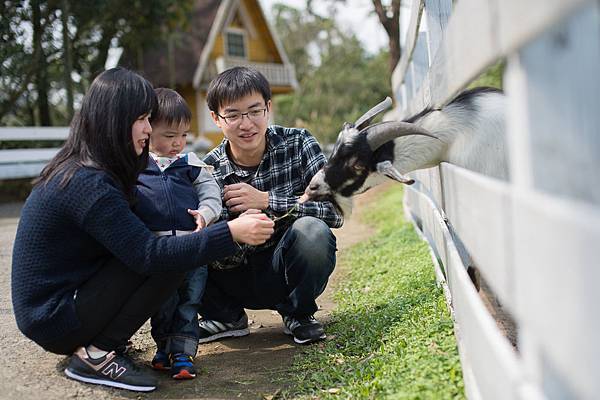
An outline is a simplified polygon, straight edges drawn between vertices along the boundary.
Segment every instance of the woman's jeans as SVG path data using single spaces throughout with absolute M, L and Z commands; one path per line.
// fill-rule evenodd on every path
M 197 351 L 199 335 L 198 312 L 205 288 L 208 272 L 206 266 L 187 272 L 184 282 L 179 288 L 160 308 L 151 318 L 152 335 L 157 345 L 157 350 L 167 353 L 184 353 L 191 356 L 195 356 Z
M 165 273 L 146 276 L 138 274 L 116 259 L 111 258 L 94 275 L 77 290 L 75 300 L 76 310 L 81 326 L 67 337 L 42 345 L 46 350 L 60 354 L 71 354 L 80 346 L 93 345 L 105 351 L 123 350 L 131 337 L 159 308 L 178 288 L 185 277 L 185 273 Z
M 322 221 L 313 217 L 303 217 L 296 220 L 284 234 L 276 247 L 249 255 L 245 263 L 236 268 L 220 270 L 209 269 L 207 284 L 200 311 L 203 318 L 225 322 L 236 322 L 244 313 L 244 308 L 255 309 L 275 309 L 282 315 L 300 317 L 314 314 L 318 308 L 315 300 L 324 290 L 335 265 L 336 239 L 327 225 Z

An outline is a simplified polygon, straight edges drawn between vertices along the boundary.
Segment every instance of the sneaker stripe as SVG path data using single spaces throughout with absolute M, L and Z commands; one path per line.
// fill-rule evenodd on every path
M 63 370 L 67 376 L 75 380 L 87 383 L 96 384 L 124 389 L 128 390 L 146 392 L 152 391 L 156 389 L 156 386 L 143 386 L 126 384 L 126 383 L 109 380 L 93 378 L 82 376 L 68 369 Z
M 286 322 L 286 324 L 289 330 L 293 331 L 295 329 L 299 326 L 300 326 L 300 322 L 298 322 L 298 320 L 292 318 L 288 318 Z
M 322 325 L 312 316 L 304 317 L 306 318 L 297 318 L 290 316 L 283 316 L 284 328 L 284 333 L 293 337 L 294 341 L 299 344 L 306 344 L 316 342 L 325 339 L 326 335 L 323 331 Z
M 76 356 L 83 362 L 95 371 L 99 371 L 103 369 L 115 356 L 115 352 L 111 351 L 104 356 L 96 360 L 92 359 L 88 354 L 84 347 L 80 347 L 76 352 Z
M 233 337 L 240 337 L 248 335 L 250 332 L 248 328 L 236 330 L 229 330 L 222 332 L 213 334 L 207 337 L 203 337 L 199 338 L 198 343 L 206 343 L 217 340 L 222 338 Z
M 228 328 L 224 324 L 218 321 L 209 320 L 207 321 L 203 321 L 202 328 L 213 334 L 228 330 Z

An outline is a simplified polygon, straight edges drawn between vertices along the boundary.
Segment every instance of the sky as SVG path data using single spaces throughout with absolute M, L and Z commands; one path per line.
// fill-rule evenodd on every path
M 387 47 L 387 34 L 380 24 L 376 15 L 372 12 L 373 8 L 371 0 L 346 0 L 346 5 L 337 5 L 336 19 L 340 27 L 346 27 L 354 32 L 359 40 L 361 41 L 368 52 L 373 54 L 383 47 Z M 268 18 L 271 18 L 271 6 L 276 3 L 281 3 L 301 9 L 305 8 L 306 0 L 259 0 L 264 11 Z M 316 12 L 321 15 L 328 15 L 327 8 L 329 2 L 321 1 L 314 1 L 313 6 Z

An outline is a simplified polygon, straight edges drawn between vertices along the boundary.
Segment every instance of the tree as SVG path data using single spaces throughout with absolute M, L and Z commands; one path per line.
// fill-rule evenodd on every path
M 73 66 L 72 57 L 71 42 L 69 30 L 69 24 L 70 8 L 68 0 L 61 0 L 61 18 L 62 40 L 64 71 L 64 83 L 67 97 L 66 101 L 67 117 L 68 120 L 72 119 L 74 112 L 73 82 L 72 79 Z
M 402 5 L 402 0 L 391 0 L 387 2 L 383 2 L 380 0 L 372 0 L 373 7 L 373 11 L 377 16 L 379 21 L 386 32 L 388 37 L 389 69 L 392 73 L 401 57 L 402 51 L 400 44 L 400 12 Z M 345 4 L 348 0 L 327 0 L 333 4 L 338 3 Z
M 390 74 L 387 66 L 388 54 L 384 51 L 375 56 L 368 55 L 354 35 L 342 32 L 332 18 L 319 16 L 309 9 L 300 10 L 285 6 L 277 6 L 273 13 L 278 33 L 291 60 L 297 66 L 300 89 L 291 95 L 279 96 L 275 99 L 278 123 L 308 128 L 322 143 L 334 142 L 340 129 L 345 121 L 354 121 L 369 108 L 390 94 Z
M 401 0 L 392 0 L 390 4 L 386 5 L 382 4 L 381 0 L 372 0 L 374 8 L 379 20 L 386 32 L 388 36 L 389 64 L 390 72 L 394 70 L 401 57 L 400 36 L 400 16 Z
M 91 80 L 104 69 L 108 55 L 108 50 L 113 46 L 126 46 L 136 49 L 142 48 L 162 35 L 164 27 L 179 23 L 190 10 L 193 0 L 149 0 L 128 2 L 125 8 L 121 0 L 31 0 L 27 2 L 6 0 L 0 3 L 0 32 L 3 44 L 0 48 L 0 123 L 15 125 L 50 125 L 54 123 L 64 126 L 70 122 L 77 97 L 84 93 Z
M 35 70 L 31 61 L 31 51 L 22 39 L 26 34 L 23 22 L 28 19 L 24 4 L 20 1 L 2 1 L 0 5 L 0 35 L 3 44 L 0 48 L 0 118 L 13 111 L 16 119 L 33 123 L 32 116 L 23 104 L 23 94 L 27 92 L 28 86 L 32 81 Z

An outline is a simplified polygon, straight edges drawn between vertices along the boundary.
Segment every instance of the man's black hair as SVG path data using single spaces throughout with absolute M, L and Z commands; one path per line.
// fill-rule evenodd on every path
M 213 112 L 218 113 L 220 107 L 238 100 L 253 93 L 257 93 L 261 94 L 266 104 L 271 98 L 271 91 L 269 83 L 262 73 L 254 69 L 246 67 L 234 67 L 223 72 L 213 79 L 208 88 L 207 97 L 208 108 Z
M 191 122 L 192 116 L 190 109 L 183 97 L 174 90 L 167 88 L 157 88 L 155 90 L 158 102 L 158 109 L 151 115 L 150 122 L 154 124 L 159 123 L 163 123 L 169 126 L 179 125 L 183 123 L 188 124 Z

